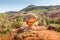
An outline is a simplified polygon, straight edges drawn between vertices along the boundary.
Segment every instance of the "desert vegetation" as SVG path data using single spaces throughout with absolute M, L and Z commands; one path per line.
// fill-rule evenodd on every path
M 54 6 L 39 6 L 31 5 L 27 7 L 18 12 L 11 11 L 9 12 L 1 13 L 0 16 L 0 40 L 60 40 L 60 35 L 59 37 L 60 33 L 60 10 L 59 12 L 60 8 L 59 10 L 60 7 L 56 6 L 58 5 Z

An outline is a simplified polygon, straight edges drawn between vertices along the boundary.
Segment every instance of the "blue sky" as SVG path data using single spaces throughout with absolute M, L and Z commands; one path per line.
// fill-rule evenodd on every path
M 60 5 L 60 0 L 0 0 L 0 13 L 10 11 L 18 11 L 28 6 L 29 5 L 35 5 L 39 6 L 44 5 L 42 6 L 54 5 Z

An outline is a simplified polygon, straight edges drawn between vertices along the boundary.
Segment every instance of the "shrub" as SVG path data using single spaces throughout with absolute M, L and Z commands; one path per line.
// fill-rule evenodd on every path
M 59 32 L 60 32 L 60 26 L 56 26 L 58 27 L 55 27 L 55 30 Z
M 2 34 L 4 34 L 8 31 L 6 30 L 4 30 L 3 29 Z
M 24 18 L 20 17 L 15 19 L 13 24 L 11 25 L 16 28 L 22 27 L 23 23 L 23 19 Z

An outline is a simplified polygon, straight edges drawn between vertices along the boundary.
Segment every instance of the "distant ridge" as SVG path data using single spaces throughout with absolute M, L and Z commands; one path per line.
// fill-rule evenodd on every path
M 52 6 L 54 5 L 46 6 L 40 6 L 30 5 L 25 8 L 20 11 L 30 11 L 36 9 L 34 10 L 39 9 L 44 9 L 49 10 L 51 8 L 60 8 L 60 5 L 58 5 Z
M 24 8 L 19 11 L 8 11 L 8 12 L 4 12 L 9 15 L 8 16 L 14 15 L 13 14 L 19 14 L 19 13 L 26 14 L 28 11 L 32 11 L 33 10 L 34 11 L 34 10 L 44 10 L 44 9 L 47 10 L 47 13 L 43 13 L 45 15 L 49 17 L 52 18 L 52 19 L 55 18 L 55 19 L 59 19 L 60 20 L 60 16 L 59 15 L 60 15 L 60 5 L 55 5 L 53 6 L 53 5 L 50 5 L 50 6 L 36 6 L 36 5 L 29 5 L 29 6 L 27 6 L 26 8 Z M 49 12 L 49 11 L 51 11 Z M 37 13 L 38 14 L 38 13 Z M 18 16 L 18 15 L 17 15 Z M 12 16 L 13 17 L 13 16 Z

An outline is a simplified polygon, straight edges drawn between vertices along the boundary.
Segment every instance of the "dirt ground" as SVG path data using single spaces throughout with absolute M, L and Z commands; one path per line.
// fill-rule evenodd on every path
M 38 27 L 34 27 L 31 29 L 33 29 L 30 34 L 30 36 L 25 37 L 25 40 L 60 40 L 60 32 L 55 31 L 51 30 L 47 30 L 46 27 L 42 26 Z
M 60 40 L 60 32 L 57 32 L 48 30 L 45 30 L 41 31 L 36 31 L 36 35 L 39 35 L 35 37 L 37 37 L 36 40 L 38 39 L 45 40 Z
M 32 31 L 30 31 L 30 36 L 24 36 L 23 34 L 24 37 L 20 39 L 19 34 L 16 40 L 60 40 L 60 32 L 58 32 L 51 30 L 47 30 L 43 27 L 38 28 L 38 26 L 36 30 L 36 27 L 34 30 L 34 27 Z M 2 39 L 5 40 L 13 40 L 13 34 L 12 36 L 10 35 L 11 36 L 7 35 L 9 36 Z M 0 39 L 1 40 L 2 40 L 1 36 Z M 28 34 L 27 32 L 26 34 Z M 37 31 L 37 29 L 38 29 L 38 30 Z M 42 30 L 41 31 L 41 29 L 42 29 Z M 46 30 L 43 30 L 44 29 Z

